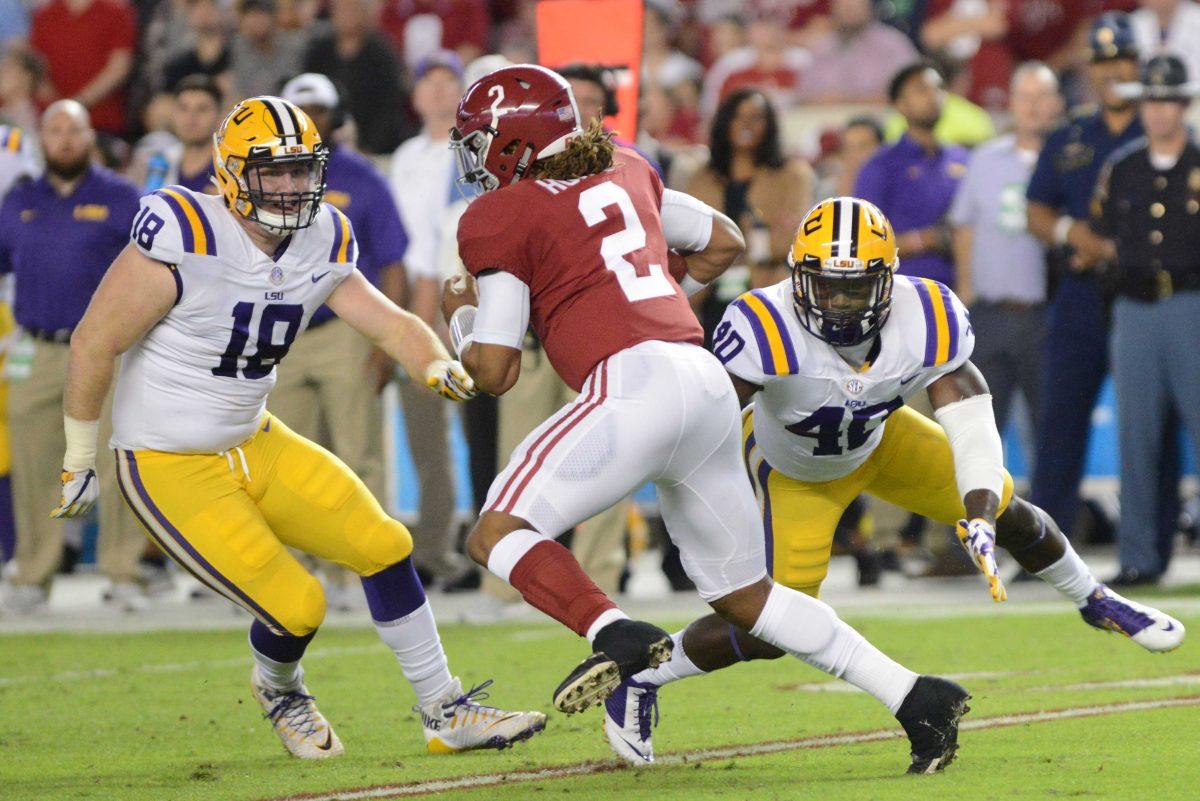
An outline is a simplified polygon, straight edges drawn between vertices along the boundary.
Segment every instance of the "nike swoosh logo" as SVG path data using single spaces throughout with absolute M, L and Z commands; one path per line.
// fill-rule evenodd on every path
M 331 271 L 327 271 L 317 275 L 311 276 L 312 283 L 316 283 L 320 281 L 320 280 Z
M 329 751 L 332 745 L 332 731 L 330 730 L 327 735 L 327 741 L 322 745 L 317 746 L 318 750 Z
M 264 426 L 263 429 L 264 432 L 269 432 L 270 430 L 270 426 L 271 424 L 269 420 L 268 420 Z
M 909 383 L 918 377 L 921 373 L 918 373 L 900 380 L 900 385 L 905 385 Z
M 1163 630 L 1163 631 L 1168 632 L 1173 631 L 1175 628 L 1173 622 L 1168 622 L 1166 626 Z
M 620 739 L 628 745 L 635 754 L 648 763 L 652 760 L 629 741 L 627 738 L 621 737 Z

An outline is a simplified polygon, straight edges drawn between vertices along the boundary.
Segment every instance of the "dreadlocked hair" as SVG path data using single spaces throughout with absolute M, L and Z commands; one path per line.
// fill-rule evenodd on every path
M 604 128 L 602 122 L 594 121 L 585 132 L 568 143 L 564 151 L 548 158 L 534 162 L 529 171 L 529 177 L 536 179 L 564 180 L 582 177 L 604 171 L 612 165 L 615 147 L 612 141 L 612 133 Z

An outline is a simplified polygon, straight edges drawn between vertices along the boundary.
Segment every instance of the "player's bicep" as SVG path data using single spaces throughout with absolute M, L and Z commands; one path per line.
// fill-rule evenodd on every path
M 84 315 L 72 338 L 72 346 L 114 357 L 127 350 L 168 313 L 178 300 L 181 286 L 176 267 L 148 257 L 131 243 L 125 247 L 107 271 L 94 294 Z
M 931 405 L 935 410 L 966 399 L 989 393 L 989 388 L 983 375 L 971 361 L 967 360 L 960 366 L 934 380 L 927 389 Z
M 713 232 L 715 210 L 703 202 L 685 193 L 667 189 L 662 194 L 661 215 L 663 231 L 668 247 L 686 253 L 703 251 L 708 245 Z
M 473 331 L 475 343 L 500 345 L 520 350 L 529 323 L 530 313 L 530 291 L 528 286 L 510 273 L 495 271 L 482 273 L 477 280 L 479 303 Z

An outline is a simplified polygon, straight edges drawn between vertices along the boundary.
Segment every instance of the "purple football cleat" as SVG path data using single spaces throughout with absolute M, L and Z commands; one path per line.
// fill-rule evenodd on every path
M 1100 584 L 1080 609 L 1080 613 L 1086 623 L 1094 627 L 1123 634 L 1151 652 L 1167 652 L 1179 647 L 1185 636 L 1184 626 L 1177 620 L 1156 609 L 1129 600 L 1114 592 L 1105 585 Z
M 654 759 L 651 733 L 652 725 L 658 725 L 657 686 L 626 679 L 605 701 L 605 731 L 611 747 L 617 755 L 630 764 L 640 766 L 651 764 Z

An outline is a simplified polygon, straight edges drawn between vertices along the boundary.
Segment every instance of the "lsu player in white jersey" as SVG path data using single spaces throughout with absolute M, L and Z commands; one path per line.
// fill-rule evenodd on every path
M 950 289 L 936 281 L 894 275 L 899 262 L 894 231 L 885 216 L 868 201 L 845 197 L 819 202 L 803 218 L 789 255 L 792 278 L 745 294 L 730 305 L 715 333 L 713 351 L 726 366 L 743 405 L 743 454 L 763 517 L 768 567 L 777 582 L 816 597 L 826 575 L 835 527 L 847 506 L 863 492 L 957 528 L 958 537 L 986 578 L 994 602 L 1006 599 L 993 548 L 1003 546 L 1023 568 L 1054 587 L 1078 607 L 1086 624 L 1126 635 L 1147 650 L 1159 652 L 1178 648 L 1185 634 L 1182 624 L 1162 612 L 1122 598 L 1094 578 L 1054 521 L 1040 509 L 1013 494 L 1012 479 L 1003 467 L 1001 443 L 985 381 L 969 360 L 975 340 L 966 309 Z M 670 662 L 627 679 L 607 704 L 606 731 L 616 753 L 637 765 L 653 760 L 649 717 L 662 684 L 748 660 L 782 656 L 782 652 L 710 615 L 675 635 L 676 647 Z M 935 411 L 936 423 L 904 405 L 917 392 L 927 392 Z
M 328 151 L 313 123 L 300 109 L 276 97 L 254 97 L 236 104 L 214 136 L 214 165 L 221 196 L 210 196 L 171 186 L 143 196 L 128 245 L 111 265 L 72 340 L 64 408 L 67 439 L 61 503 L 54 516 L 82 515 L 94 504 L 97 422 L 118 355 L 121 359 L 114 403 L 113 447 L 123 496 L 152 539 L 196 579 L 255 616 L 250 629 L 253 693 L 290 754 L 304 758 L 336 757 L 344 748 L 306 688 L 299 660 L 326 614 L 322 585 L 287 551 L 288 546 L 343 565 L 359 574 L 378 634 L 394 652 L 417 697 L 429 752 L 507 747 L 543 729 L 546 716 L 537 712 L 506 712 L 480 704 L 486 683 L 466 692 L 449 671 L 432 613 L 411 562 L 412 541 L 406 527 L 389 517 L 359 479 L 331 453 L 295 434 L 265 409 L 277 364 L 323 302 L 417 378 L 450 400 L 472 397 L 472 382 L 422 321 L 393 305 L 354 269 L 358 246 L 347 217 L 322 200 Z

